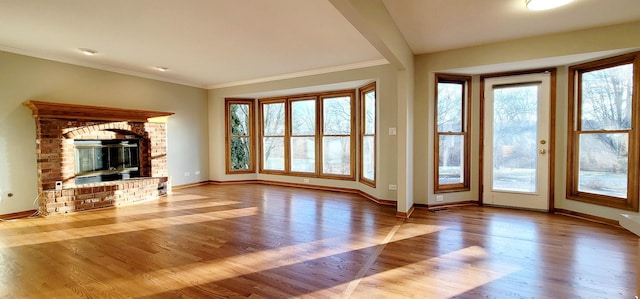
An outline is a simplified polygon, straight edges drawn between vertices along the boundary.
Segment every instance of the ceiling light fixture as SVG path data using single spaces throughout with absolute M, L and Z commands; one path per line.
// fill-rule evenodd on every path
M 153 68 L 157 70 L 159 71 L 164 72 L 165 72 L 169 70 L 169 69 L 170 68 L 161 66 L 157 66 Z
M 89 56 L 93 56 L 97 54 L 99 52 L 97 51 L 92 49 L 86 48 L 79 48 L 78 50 L 85 55 Z
M 551 9 L 565 5 L 573 1 L 574 0 L 525 0 L 526 7 L 530 10 L 546 10 Z

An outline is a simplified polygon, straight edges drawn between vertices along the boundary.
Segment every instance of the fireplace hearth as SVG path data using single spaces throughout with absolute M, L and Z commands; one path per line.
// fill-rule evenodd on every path
M 39 213 L 46 215 L 93 209 L 153 199 L 167 193 L 170 188 L 166 160 L 166 122 L 173 113 L 122 109 L 35 101 L 28 101 L 23 103 L 32 110 L 36 123 L 36 146 L 39 200 Z M 63 188 L 55 188 L 59 184 Z

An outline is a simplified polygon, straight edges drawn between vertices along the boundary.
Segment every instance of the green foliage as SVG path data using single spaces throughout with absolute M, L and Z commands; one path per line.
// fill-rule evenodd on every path
M 231 168 L 235 170 L 244 169 L 248 169 L 250 164 L 249 141 L 245 138 L 231 138 Z
M 232 137 L 230 141 L 230 149 L 231 169 L 237 170 L 244 169 L 249 169 L 250 163 L 250 141 L 248 137 L 243 137 L 248 134 L 248 124 L 249 116 L 248 105 L 243 105 L 235 104 L 231 106 L 231 121 L 230 125 Z

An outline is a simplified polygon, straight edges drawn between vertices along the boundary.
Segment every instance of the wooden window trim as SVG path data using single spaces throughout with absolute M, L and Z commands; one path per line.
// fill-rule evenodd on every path
M 572 200 L 619 209 L 633 211 L 638 211 L 639 206 L 638 201 L 640 154 L 639 146 L 640 130 L 638 130 L 640 123 L 639 97 L 640 89 L 640 52 L 626 54 L 576 65 L 569 67 L 568 77 L 568 121 L 567 172 L 567 198 Z M 630 130 L 596 130 L 582 131 L 581 109 L 582 79 L 581 75 L 587 72 L 595 71 L 630 63 L 633 64 L 632 118 Z M 600 133 L 625 133 L 629 134 L 627 198 L 625 199 L 593 193 L 578 191 L 579 151 L 579 139 L 581 134 L 597 134 Z
M 260 151 L 256 154 L 260 155 L 259 173 L 292 176 L 342 180 L 355 180 L 355 113 L 355 90 L 345 90 L 316 93 L 309 93 L 270 98 L 264 98 L 258 99 L 259 111 L 259 125 Z M 326 174 L 322 173 L 322 161 L 323 157 L 322 146 L 323 115 L 322 104 L 324 98 L 340 97 L 341 96 L 349 96 L 351 100 L 351 114 L 350 151 L 350 175 L 344 175 Z M 316 99 L 316 170 L 314 173 L 300 172 L 293 172 L 290 165 L 291 155 L 290 141 L 292 136 L 291 119 L 291 103 L 295 101 L 308 99 Z M 268 170 L 264 169 L 263 153 L 264 127 L 264 111 L 263 106 L 270 103 L 284 103 L 285 111 L 285 131 L 284 140 L 285 164 L 284 171 Z M 334 135 L 337 136 L 347 136 L 345 135 Z
M 225 101 L 225 158 L 226 174 L 238 174 L 255 173 L 255 163 L 256 143 L 255 136 L 254 99 L 248 99 L 226 98 Z M 235 137 L 245 137 L 250 140 L 249 155 L 249 168 L 238 170 L 231 169 L 231 139 Z M 245 136 L 236 136 L 231 134 L 231 128 L 230 124 L 231 118 L 231 112 L 230 107 L 234 104 L 239 104 L 243 105 L 245 104 L 249 106 L 249 135 Z
M 347 91 L 342 91 L 319 95 L 320 114 L 319 129 L 319 148 L 320 146 L 319 169 L 320 177 L 341 180 L 355 180 L 355 133 L 356 129 L 355 124 L 355 120 L 356 116 L 355 111 L 355 90 L 351 90 Z M 348 136 L 350 141 L 350 174 L 346 175 L 328 174 L 323 172 L 323 162 L 324 156 L 322 139 L 325 137 L 345 137 Z M 324 134 L 324 99 L 331 98 L 342 97 L 345 96 L 350 97 L 350 131 L 349 135 L 339 134 Z
M 313 95 L 304 96 L 288 98 L 287 102 L 289 114 L 288 123 L 292 124 L 293 115 L 292 108 L 294 102 L 299 101 L 311 100 L 315 101 L 315 131 L 313 135 L 293 135 L 293 128 L 291 125 L 287 126 L 288 133 L 287 144 L 290 148 L 291 144 L 291 139 L 294 137 L 314 137 L 315 143 L 315 168 L 313 172 L 302 172 L 290 170 L 287 174 L 294 176 L 313 177 L 317 177 L 319 174 L 319 162 L 318 155 L 320 151 L 318 139 L 319 133 L 318 135 L 319 113 L 319 104 L 318 97 Z M 287 155 L 289 156 L 284 158 L 289 161 L 289 166 L 291 166 L 292 155 Z
M 359 117 L 360 121 L 360 135 L 359 166 L 358 179 L 361 183 L 374 188 L 376 187 L 377 169 L 377 115 L 378 111 L 377 106 L 377 86 L 375 81 L 359 88 L 360 93 L 359 102 L 360 113 Z M 373 180 L 363 177 L 364 159 L 364 138 L 367 137 L 373 137 L 374 141 L 373 152 L 373 167 L 374 171 L 373 176 Z M 366 107 L 365 100 L 365 95 L 373 91 L 376 95 L 375 104 L 374 125 L 374 134 L 366 134 L 365 121 L 366 123 L 365 114 Z
M 288 130 L 286 129 L 288 125 L 288 111 L 286 98 L 271 98 L 273 99 L 260 100 L 259 103 L 260 120 L 259 124 L 260 128 L 260 149 L 259 153 L 260 157 L 260 163 L 259 172 L 266 174 L 286 174 L 289 168 L 288 161 L 288 144 L 287 146 L 288 138 Z M 265 169 L 264 166 L 264 137 L 284 137 L 284 170 L 280 171 L 281 170 Z M 284 118 L 285 126 L 284 135 L 270 135 L 266 136 L 264 132 L 264 104 L 275 104 L 280 103 L 284 104 L 285 109 L 285 113 Z
M 469 127 L 471 120 L 469 109 L 471 105 L 471 96 L 472 78 L 468 76 L 445 74 L 435 74 L 434 123 L 434 193 L 442 193 L 470 191 L 470 139 L 471 139 Z M 437 123 L 438 119 L 438 83 L 453 83 L 462 84 L 462 121 L 461 132 L 439 132 Z M 454 184 L 439 184 L 439 159 L 440 155 L 439 150 L 441 136 L 463 136 L 463 148 L 465 154 L 463 158 L 463 174 L 462 176 L 463 182 Z

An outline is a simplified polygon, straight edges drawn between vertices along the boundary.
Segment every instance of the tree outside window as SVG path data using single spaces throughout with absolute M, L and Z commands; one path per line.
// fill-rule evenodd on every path
M 493 104 L 493 152 L 492 189 L 496 190 L 526 192 L 535 192 L 537 185 L 537 175 L 538 153 L 537 149 L 538 131 L 538 115 L 539 83 L 526 83 L 522 84 L 494 87 Z
M 262 170 L 268 171 L 285 172 L 285 166 L 285 101 L 278 101 L 276 102 L 265 102 L 261 103 L 263 136 L 262 141 Z
M 233 99 L 225 99 L 226 121 L 226 174 L 237 173 L 241 173 L 254 172 L 254 160 L 253 155 L 254 151 L 253 146 L 253 100 Z
M 640 53 L 629 54 L 570 67 L 570 86 L 576 86 L 570 90 L 570 125 L 568 178 L 568 198 L 622 209 L 638 211 L 638 171 L 634 168 L 628 166 L 637 164 L 639 151 L 637 149 L 638 141 L 637 118 L 638 112 L 637 95 L 633 93 L 638 80 L 635 75 L 638 64 Z
M 436 99 L 435 154 L 435 182 L 434 187 L 436 193 L 444 192 L 463 191 L 469 190 L 469 166 L 468 153 L 469 149 L 468 118 L 467 110 L 469 97 L 468 93 L 471 77 L 464 76 L 436 74 Z
M 323 134 L 322 138 L 323 150 L 322 174 L 326 174 L 350 176 L 352 174 L 351 169 L 351 148 L 352 98 L 348 96 L 342 96 L 338 97 L 328 97 L 322 99 L 323 107 Z
M 376 82 L 373 82 L 360 88 L 360 124 L 361 128 L 360 145 L 360 164 L 359 181 L 372 187 L 376 187 Z
M 309 99 L 297 99 L 291 101 L 291 121 L 292 125 L 291 132 L 291 172 L 316 173 L 316 123 L 317 125 L 316 110 L 317 102 L 315 98 Z
M 262 145 L 261 150 L 262 159 L 260 171 L 264 173 L 272 173 L 329 178 L 354 179 L 353 162 L 353 145 L 354 141 L 353 130 L 354 117 L 353 108 L 354 91 L 344 91 L 294 96 L 284 98 L 260 99 Z

